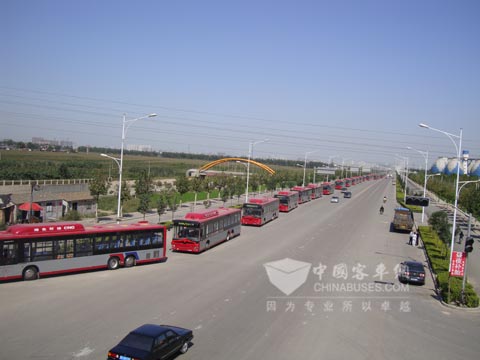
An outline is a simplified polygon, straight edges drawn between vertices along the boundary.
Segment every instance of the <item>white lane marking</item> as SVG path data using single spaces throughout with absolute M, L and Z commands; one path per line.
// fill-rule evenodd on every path
M 88 356 L 89 355 L 93 352 L 94 352 L 94 349 L 92 349 L 87 346 L 86 346 L 77 353 L 74 353 L 73 356 L 77 358 L 80 357 Z

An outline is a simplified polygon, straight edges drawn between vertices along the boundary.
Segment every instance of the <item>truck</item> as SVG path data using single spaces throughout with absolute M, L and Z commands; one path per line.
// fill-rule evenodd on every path
M 402 207 L 394 208 L 394 215 L 392 223 L 392 231 L 411 231 L 414 226 L 414 218 L 413 213 L 410 209 Z

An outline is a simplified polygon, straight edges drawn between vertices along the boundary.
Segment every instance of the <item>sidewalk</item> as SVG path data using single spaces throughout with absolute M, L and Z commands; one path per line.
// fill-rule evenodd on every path
M 145 220 L 154 223 L 166 222 L 172 220 L 172 211 L 168 210 L 159 217 L 159 216 L 155 209 L 153 209 L 144 215 L 139 212 L 124 213 L 121 222 L 124 223 L 132 223 Z M 117 219 L 116 213 L 108 216 L 100 216 L 97 223 L 94 218 L 82 220 L 81 222 L 86 225 L 115 223 Z M 188 202 L 180 205 L 173 215 L 173 218 L 180 218 L 184 216 L 193 209 L 193 202 Z M 211 203 L 210 209 L 214 209 L 224 205 L 221 199 L 210 199 Z M 202 201 L 197 202 L 194 210 L 206 209 Z M 227 201 L 224 206 L 230 206 L 230 201 Z
M 121 221 L 123 223 L 133 223 L 144 220 L 153 223 L 172 221 L 172 211 L 168 210 L 159 218 L 158 214 L 154 208 L 144 216 L 144 215 L 138 212 L 125 213 Z M 224 203 L 220 198 L 213 198 L 209 199 L 211 202 L 210 209 L 213 209 L 225 206 L 226 207 L 239 204 L 243 204 L 246 195 L 241 195 L 239 199 L 235 198 L 231 199 Z M 116 214 L 105 216 L 100 216 L 97 223 L 94 218 L 83 219 L 81 222 L 86 225 L 103 224 L 116 223 L 117 219 Z M 188 202 L 180 204 L 173 217 L 175 219 L 183 217 L 189 212 L 193 211 L 193 202 Z M 195 207 L 195 211 L 206 209 L 203 200 L 197 200 Z M 268 192 L 249 194 L 249 197 L 266 196 L 270 196 L 272 191 L 266 191 Z

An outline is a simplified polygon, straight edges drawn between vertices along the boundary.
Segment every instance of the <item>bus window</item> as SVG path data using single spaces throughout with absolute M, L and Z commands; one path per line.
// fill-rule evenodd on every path
M 125 247 L 128 248 L 136 247 L 137 239 L 135 235 L 133 234 L 127 234 L 125 240 Z
M 54 258 L 58 259 L 69 258 L 73 257 L 73 240 L 66 240 L 60 239 L 62 240 L 55 240 L 54 243 Z
M 33 243 L 34 247 L 34 260 L 38 261 L 41 260 L 49 260 L 53 258 L 53 241 L 51 240 L 49 241 L 41 241 L 35 242 Z
M 65 240 L 57 240 L 55 241 L 54 242 L 54 255 L 57 259 L 61 259 L 65 258 Z
M 109 236 L 104 237 L 102 236 L 98 236 L 95 240 L 95 252 L 101 253 L 106 252 L 107 252 L 110 246 Z
M 75 257 L 87 256 L 92 255 L 92 245 L 93 239 L 89 238 L 84 238 L 82 239 L 76 239 L 75 242 Z

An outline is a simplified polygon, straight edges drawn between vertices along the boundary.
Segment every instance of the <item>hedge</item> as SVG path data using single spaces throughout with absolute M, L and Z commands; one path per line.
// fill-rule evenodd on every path
M 419 226 L 419 231 L 425 247 L 427 254 L 430 263 L 443 301 L 453 303 L 459 305 L 461 302 L 462 278 L 454 277 L 450 277 L 450 302 L 448 298 L 448 287 L 449 275 L 448 271 L 449 265 L 449 250 L 439 238 L 435 231 L 429 226 Z M 472 286 L 467 281 L 465 288 L 466 307 L 479 307 L 479 299 Z

